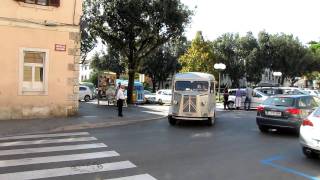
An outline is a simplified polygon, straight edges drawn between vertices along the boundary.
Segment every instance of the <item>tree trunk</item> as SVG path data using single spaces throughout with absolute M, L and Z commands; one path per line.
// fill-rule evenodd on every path
M 284 84 L 285 76 L 281 76 L 281 81 L 280 83 L 283 87 Z
M 133 100 L 133 92 L 134 84 L 135 72 L 135 68 L 134 53 L 132 49 L 131 48 L 130 53 L 128 59 L 128 69 L 129 73 L 128 71 L 129 78 L 128 82 L 127 97 L 127 102 L 128 104 L 132 104 L 134 103 Z
M 154 78 L 152 78 L 152 92 L 155 93 L 156 91 L 156 79 Z
M 127 97 L 127 102 L 128 104 L 132 104 L 134 103 L 133 100 L 133 93 L 134 81 L 135 71 L 133 69 L 129 69 L 129 74 L 128 72 L 129 78 L 128 82 Z

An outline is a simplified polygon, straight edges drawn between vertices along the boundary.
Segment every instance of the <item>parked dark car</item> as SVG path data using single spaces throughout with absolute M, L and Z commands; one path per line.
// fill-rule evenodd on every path
M 299 129 L 302 122 L 304 118 L 308 116 L 314 109 L 320 105 L 318 98 L 312 96 L 306 95 L 277 95 L 270 97 L 262 103 L 262 105 L 257 108 L 257 112 L 256 121 L 259 128 L 261 132 L 268 132 L 269 128 L 282 129 L 289 129 L 293 130 L 299 134 Z

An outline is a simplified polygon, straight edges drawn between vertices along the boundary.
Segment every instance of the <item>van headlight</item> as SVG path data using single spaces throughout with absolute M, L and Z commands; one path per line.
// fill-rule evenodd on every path
M 175 99 L 173 102 L 174 105 L 177 105 L 178 103 Z

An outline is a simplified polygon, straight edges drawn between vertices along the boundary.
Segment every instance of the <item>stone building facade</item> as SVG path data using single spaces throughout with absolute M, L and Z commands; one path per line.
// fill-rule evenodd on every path
M 79 26 L 82 9 L 82 0 L 1 0 L 0 13 L 0 37 L 1 41 L 0 48 L 0 60 L 1 64 L 0 77 L 0 119 L 15 119 L 38 118 L 44 118 L 60 116 L 68 116 L 76 114 L 78 110 L 78 94 L 79 89 L 78 84 L 80 52 L 80 30 Z

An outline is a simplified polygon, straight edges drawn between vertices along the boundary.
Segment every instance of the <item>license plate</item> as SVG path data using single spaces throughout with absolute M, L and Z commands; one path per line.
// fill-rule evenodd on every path
M 271 116 L 280 116 L 283 114 L 281 112 L 271 111 L 265 111 L 265 114 Z

